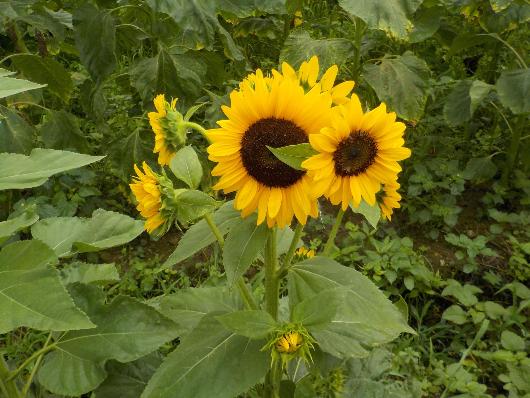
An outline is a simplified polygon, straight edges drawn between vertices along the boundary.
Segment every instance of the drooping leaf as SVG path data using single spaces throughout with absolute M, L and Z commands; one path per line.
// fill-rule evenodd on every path
M 89 330 L 68 332 L 55 341 L 57 349 L 46 355 L 38 374 L 39 382 L 52 392 L 59 395 L 78 396 L 96 388 L 106 378 L 105 362 L 111 359 L 124 363 L 133 361 L 146 355 L 177 336 L 175 324 L 152 308 L 130 297 L 118 296 L 110 304 L 104 304 L 104 300 L 97 288 L 87 285 L 74 285 L 71 289 L 77 304 L 83 308 L 97 327 Z
M 49 177 L 55 174 L 87 165 L 102 159 L 102 156 L 93 156 L 58 150 L 36 148 L 32 150 L 30 156 L 10 153 L 0 153 L 0 190 L 11 189 L 19 189 L 32 188 L 44 184 Z
M 256 215 L 248 217 L 239 224 L 231 229 L 226 240 L 223 251 L 223 261 L 229 285 L 233 285 L 245 272 L 263 249 L 268 235 L 268 230 L 265 224 L 256 225 Z
M 215 242 L 216 238 L 211 229 L 205 220 L 200 220 L 187 230 L 180 240 L 175 250 L 164 263 L 163 267 L 170 267 L 188 258 L 202 249 Z M 241 221 L 241 213 L 233 208 L 233 201 L 229 201 L 216 211 L 213 216 L 213 220 L 221 232 L 225 234 L 235 225 Z
M 245 392 L 260 381 L 267 372 L 270 359 L 267 353 L 261 351 L 264 341 L 250 339 L 236 334 L 227 330 L 212 316 L 204 317 L 195 330 L 183 339 L 180 344 L 166 359 L 149 382 L 141 397 L 146 398 L 173 398 L 182 397 L 209 398 L 213 396 L 217 398 L 232 398 Z
M 405 38 L 413 26 L 410 20 L 411 16 L 424 0 L 339 0 L 339 6 L 352 15 L 360 18 L 366 22 L 370 28 L 383 30 L 389 35 L 394 37 Z
M 1 105 L 0 106 L 0 152 L 21 153 L 26 154 L 30 152 L 33 146 L 33 139 L 35 131 L 34 127 L 29 124 L 14 111 Z
M 0 99 L 3 98 L 27 91 L 45 87 L 45 85 L 35 83 L 25 80 L 8 77 L 4 74 L 3 76 L 0 76 Z
M 61 63 L 50 57 L 44 58 L 31 54 L 15 54 L 11 59 L 16 69 L 23 73 L 26 78 L 37 83 L 45 85 L 48 90 L 55 94 L 67 103 L 73 90 L 73 82 L 68 72 Z
M 444 13 L 444 8 L 436 6 L 435 7 L 423 8 L 417 11 L 412 19 L 413 26 L 412 30 L 409 32 L 408 37 L 409 42 L 416 43 L 423 41 L 433 36 L 439 28 L 441 19 Z
M 76 283 L 84 283 L 82 284 L 97 283 L 104 284 L 106 283 L 120 280 L 118 272 L 114 263 L 102 264 L 92 264 L 80 262 L 75 262 L 65 266 L 65 267 L 60 270 L 60 274 L 64 285 Z
M 423 114 L 427 98 L 429 71 L 426 62 L 409 52 L 405 52 L 402 56 L 385 56 L 378 65 L 372 64 L 366 64 L 364 67 L 364 77 L 377 94 L 380 100 L 386 102 L 390 109 L 395 111 L 401 117 L 407 120 L 418 120 Z
M 522 69 L 507 71 L 503 71 L 496 83 L 496 89 L 502 104 L 509 109 L 515 114 L 520 114 L 530 112 L 530 99 L 528 94 L 530 91 L 530 68 Z
M 47 119 L 40 129 L 40 133 L 45 146 L 52 149 L 62 149 L 67 150 L 72 149 L 84 153 L 88 152 L 88 143 L 86 138 L 80 129 L 77 119 L 74 115 L 63 110 L 58 111 L 50 111 Z
M 362 214 L 369 223 L 375 230 L 381 218 L 381 212 L 380 207 L 376 204 L 373 206 L 371 206 L 362 199 L 358 207 L 354 207 L 353 204 L 350 204 L 350 207 L 354 213 Z
M 277 148 L 266 146 L 273 154 L 277 158 L 284 163 L 295 169 L 300 170 L 304 170 L 301 165 L 301 163 L 310 157 L 318 153 L 313 149 L 309 143 L 302 143 L 304 144 L 291 145 Z
M 158 311 L 176 323 L 179 328 L 179 336 L 183 337 L 192 331 L 198 324 L 203 317 L 210 313 L 220 314 L 233 312 L 243 309 L 243 304 L 237 291 L 230 290 L 225 287 L 218 286 L 216 287 L 210 287 L 190 288 L 178 291 L 177 293 L 160 296 L 150 302 Z
M 178 195 L 176 212 L 178 221 L 184 224 L 186 224 L 201 218 L 206 214 L 213 212 L 219 204 L 212 197 L 202 191 L 194 190 L 186 190 Z
M 455 87 L 448 96 L 444 108 L 444 115 L 449 124 L 454 125 L 458 125 L 471 119 L 472 116 L 477 107 L 493 88 L 494 87 L 479 80 L 461 80 Z
M 31 208 L 33 209 L 28 209 L 22 214 L 17 217 L 0 222 L 0 245 L 12 235 L 17 232 L 32 225 L 39 219 L 39 215 L 35 212 L 35 207 Z
M 76 47 L 78 48 L 81 61 L 87 69 L 94 81 L 100 82 L 110 75 L 116 66 L 115 49 L 116 26 L 112 16 L 108 11 L 100 10 L 90 3 L 86 3 L 81 6 L 75 8 L 73 15 L 73 21 L 75 36 Z
M 169 166 L 174 175 L 179 179 L 187 184 L 190 189 L 197 189 L 202 179 L 202 166 L 194 149 L 190 146 L 186 146 L 177 151 L 171 160 Z
M 136 238 L 143 230 L 143 222 L 119 213 L 99 209 L 94 211 L 91 218 L 67 217 L 54 217 L 41 220 L 32 226 L 31 232 L 33 237 L 42 241 L 52 248 L 59 257 L 68 256 L 74 253 L 92 252 L 124 244 Z
M 354 356 L 364 356 L 368 353 L 365 348 L 391 341 L 403 332 L 414 333 L 408 325 L 400 312 L 368 278 L 351 268 L 345 267 L 332 260 L 321 257 L 316 257 L 293 266 L 289 272 L 289 297 L 294 305 L 315 295 L 327 289 L 344 288 L 344 299 L 340 301 L 336 313 L 331 322 L 324 329 L 312 332 L 321 349 L 335 356 L 346 358 Z
M 325 39 L 312 39 L 308 32 L 301 30 L 295 30 L 289 36 L 285 42 L 280 54 L 280 62 L 287 62 L 294 67 L 298 67 L 302 62 L 310 59 L 313 55 L 317 55 L 319 59 L 319 64 L 321 72 L 334 64 L 342 65 L 349 58 L 354 55 L 354 47 L 351 41 L 343 38 Z
M 57 271 L 50 266 L 57 258 L 52 250 L 42 242 L 30 240 L 13 243 L 3 248 L 0 254 L 0 334 L 6 333 L 18 327 L 24 326 L 41 330 L 52 330 L 59 331 L 91 328 L 95 326 L 80 309 L 75 306 L 73 301 L 60 281 Z
M 237 311 L 217 316 L 216 319 L 227 329 L 234 332 L 239 335 L 253 339 L 264 339 L 277 327 L 276 322 L 268 312 L 261 310 L 244 310 L 242 311 Z

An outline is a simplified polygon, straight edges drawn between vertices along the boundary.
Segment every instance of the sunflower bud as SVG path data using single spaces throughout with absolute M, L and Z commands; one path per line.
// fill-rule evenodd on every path
M 315 256 L 315 251 L 312 249 L 307 249 L 304 245 L 296 250 L 296 254 L 299 258 L 304 259 L 311 258 Z
M 263 349 L 271 349 L 271 357 L 273 362 L 281 361 L 283 368 L 292 358 L 299 357 L 307 361 L 312 360 L 310 350 L 315 349 L 313 344 L 315 341 L 306 329 L 302 325 L 288 324 L 277 330 L 273 336 Z
M 176 151 L 185 145 L 187 130 L 184 124 L 184 118 L 182 114 L 176 110 L 176 105 L 177 99 L 172 99 L 170 103 L 166 101 L 164 94 L 155 96 L 154 103 L 157 112 L 150 112 L 148 115 L 151 126 L 155 135 L 155 146 L 153 152 L 159 154 L 158 163 L 163 166 L 168 165 L 172 157 L 175 155 Z

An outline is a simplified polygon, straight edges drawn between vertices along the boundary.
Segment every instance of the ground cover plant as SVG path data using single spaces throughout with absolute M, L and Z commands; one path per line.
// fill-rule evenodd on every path
M 530 186 L 528 28 L 530 5 L 524 0 L 437 0 L 103 1 L 0 1 L 0 397 L 293 397 L 530 397 L 529 321 L 530 301 Z

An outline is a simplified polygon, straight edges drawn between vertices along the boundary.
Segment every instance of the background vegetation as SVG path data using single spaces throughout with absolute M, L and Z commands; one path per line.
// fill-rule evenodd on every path
M 370 108 L 382 100 L 407 124 L 406 141 L 413 154 L 404 164 L 401 182 L 402 208 L 390 221 L 374 229 L 358 215 L 350 213 L 345 228 L 339 232 L 337 260 L 368 275 L 395 302 L 401 302 L 417 335 L 405 335 L 390 345 L 374 349 L 368 358 L 326 364 L 328 371 L 307 378 L 305 392 L 297 388 L 295 397 L 530 397 L 529 321 L 530 301 L 530 151 L 528 129 L 530 105 L 530 75 L 528 63 L 530 4 L 523 0 L 286 0 L 248 1 L 243 0 L 49 1 L 16 0 L 0 2 L 0 89 L 12 76 L 47 86 L 0 100 L 0 151 L 29 155 L 33 148 L 59 149 L 106 157 L 98 163 L 53 177 L 33 190 L 0 190 L 0 219 L 68 217 L 90 217 L 96 208 L 138 216 L 128 187 L 133 165 L 147 159 L 155 165 L 152 134 L 146 116 L 155 94 L 178 97 L 181 110 L 201 103 L 192 120 L 212 128 L 229 93 L 246 74 L 258 67 L 269 70 L 285 59 L 296 66 L 316 53 L 323 69 L 336 62 L 340 67 L 339 79 L 357 81 L 355 90 Z M 191 286 L 216 286 L 225 277 L 214 250 L 207 249 L 171 268 L 163 267 L 182 233 L 174 228 L 166 238 L 156 242 L 144 234 L 121 248 L 87 253 L 66 248 L 70 261 L 106 265 L 107 276 L 98 279 L 108 300 L 121 292 L 144 300 Z M 107 376 L 94 393 L 99 397 L 126 397 L 137 397 L 174 341 L 156 353 L 123 365 L 116 356 L 100 356 Z M 20 363 L 47 339 L 47 333 L 21 328 L 0 336 L 0 350 L 11 363 Z M 309 248 L 319 248 L 323 231 L 330 228 L 334 214 L 324 205 L 320 219 L 311 221 L 304 240 Z M 35 397 L 76 396 L 73 390 L 55 385 L 55 378 L 43 376 L 30 391 Z M 31 234 L 23 225 L 16 236 L 0 242 L 0 246 Z M 209 186 L 209 162 L 203 157 L 203 186 Z M 195 146 L 206 146 L 199 134 L 188 137 Z

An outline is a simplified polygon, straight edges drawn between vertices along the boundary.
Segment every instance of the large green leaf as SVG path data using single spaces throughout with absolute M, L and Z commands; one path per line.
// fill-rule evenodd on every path
M 530 112 L 530 99 L 528 94 L 530 91 L 530 68 L 522 69 L 507 71 L 503 71 L 496 83 L 496 87 L 501 103 L 508 108 L 515 114 Z
M 80 129 L 77 119 L 74 115 L 63 110 L 58 111 L 50 111 L 46 121 L 42 126 L 40 130 L 40 133 L 42 140 L 47 148 L 56 149 L 72 149 L 84 153 L 88 152 L 88 142 L 85 136 Z
M 152 148 L 153 142 L 153 137 L 152 132 L 138 127 L 125 137 L 113 142 L 110 149 L 110 156 L 116 173 L 125 181 L 129 181 L 134 172 L 133 167 L 134 163 L 138 165 L 153 158 Z
M 0 106 L 0 152 L 23 153 L 25 154 L 30 152 L 33 146 L 33 140 L 35 131 L 34 127 L 30 125 L 14 111 L 1 105 Z
M 207 316 L 201 320 L 196 329 L 181 341 L 180 345 L 168 356 L 149 382 L 141 397 L 146 398 L 173 398 L 182 397 L 209 398 L 213 396 L 217 398 L 232 398 L 245 392 L 260 381 L 266 374 L 270 360 L 268 354 L 260 350 L 265 341 L 251 339 L 236 334 L 227 330 L 212 316 Z
M 58 150 L 36 148 L 32 150 L 30 156 L 10 153 L 0 153 L 0 190 L 11 189 L 22 189 L 35 187 L 44 184 L 49 177 L 55 174 L 87 165 L 102 159 L 102 156 L 93 156 Z
M 415 333 L 408 325 L 400 312 L 368 278 L 351 268 L 345 267 L 332 260 L 321 257 L 316 257 L 295 265 L 289 272 L 289 296 L 292 303 L 297 304 L 325 290 L 340 287 L 344 287 L 344 299 L 340 302 L 333 320 L 322 330 L 312 332 L 321 349 L 335 356 L 342 357 L 363 356 L 367 354 L 366 348 L 391 341 L 404 332 Z
M 12 235 L 20 230 L 30 226 L 36 222 L 39 218 L 39 216 L 36 212 L 34 207 L 27 210 L 22 214 L 14 218 L 4 221 L 0 222 L 0 245 Z
M 49 265 L 58 260 L 50 248 L 41 242 L 34 241 L 20 241 L 6 246 L 0 253 L 0 335 L 22 326 L 43 330 L 53 330 L 58 331 L 83 329 L 90 328 L 95 326 L 82 311 L 78 309 L 60 281 L 57 271 Z
M 224 287 L 203 287 L 199 288 L 190 288 L 181 290 L 176 293 L 157 297 L 150 302 L 158 311 L 176 323 L 179 327 L 179 336 L 183 336 L 191 332 L 205 315 L 214 312 L 218 314 L 234 312 L 242 309 L 243 307 L 239 294 L 233 290 L 231 291 Z
M 97 326 L 96 328 L 82 331 L 70 331 L 54 342 L 58 348 L 46 356 L 38 375 L 39 381 L 51 392 L 62 395 L 77 396 L 90 391 L 97 387 L 106 377 L 105 362 L 112 359 L 123 363 L 133 361 L 146 355 L 177 336 L 175 324 L 152 308 L 129 297 L 118 296 L 109 304 L 104 304 L 104 296 L 94 287 L 83 285 L 74 285 L 71 290 L 78 305 L 82 307 Z
M 110 75 L 116 66 L 115 49 L 116 28 L 114 20 L 111 14 L 107 11 L 99 10 L 91 4 L 86 3 L 79 7 L 76 7 L 73 16 L 73 21 L 76 45 L 79 51 L 79 56 L 83 64 L 87 69 L 94 81 L 100 82 Z
M 262 339 L 267 337 L 277 326 L 276 322 L 268 312 L 261 310 L 245 310 L 241 311 L 237 311 L 217 316 L 216 319 L 227 329 L 236 333 L 236 334 L 254 339 Z
M 205 220 L 200 220 L 187 230 L 180 240 L 175 250 L 164 263 L 164 267 L 170 267 L 188 258 L 202 249 L 215 242 L 216 238 L 211 229 Z M 233 201 L 229 201 L 216 211 L 213 216 L 213 220 L 221 232 L 225 234 L 235 225 L 241 221 L 241 213 L 233 208 Z
M 45 87 L 45 85 L 38 84 L 25 80 L 8 77 L 0 76 L 0 99 L 3 98 L 20 93 L 40 88 Z
M 280 62 L 286 61 L 294 67 L 298 67 L 303 61 L 306 61 L 314 55 L 318 55 L 320 70 L 321 72 L 332 65 L 335 64 L 341 65 L 349 58 L 354 55 L 354 47 L 351 41 L 343 38 L 325 39 L 312 39 L 308 32 L 301 30 L 295 30 L 289 36 L 285 42 L 280 54 Z
M 444 14 L 444 7 L 433 6 L 435 7 L 423 8 L 416 12 L 412 21 L 413 25 L 413 29 L 409 32 L 408 39 L 410 43 L 418 43 L 434 35 L 434 33 L 440 28 L 441 19 Z
M 16 69 L 23 73 L 24 76 L 32 81 L 46 85 L 49 90 L 67 103 L 73 90 L 73 83 L 70 75 L 63 65 L 54 59 L 49 57 L 45 58 L 31 54 L 15 54 L 11 59 Z
M 411 31 L 413 26 L 410 20 L 411 16 L 424 0 L 339 0 L 339 5 L 346 11 L 352 15 L 360 18 L 366 22 L 370 28 L 383 30 L 391 36 L 395 36 L 401 38 L 405 38 L 410 30 Z
M 322 329 L 330 323 L 335 316 L 340 303 L 344 298 L 346 290 L 342 288 L 331 288 L 320 292 L 306 299 L 299 302 L 294 305 L 291 314 L 291 321 L 295 323 L 299 323 L 311 331 Z M 325 306 L 321 305 L 325 302 Z
M 251 215 L 238 225 L 231 229 L 226 240 L 223 251 L 223 261 L 229 285 L 233 285 L 246 271 L 257 257 L 259 253 L 263 250 L 268 234 L 268 229 L 264 222 L 260 225 L 256 225 L 256 215 Z
M 54 217 L 41 220 L 32 226 L 31 232 L 33 237 L 42 241 L 52 248 L 59 257 L 68 256 L 74 253 L 92 252 L 124 244 L 136 238 L 143 230 L 143 222 L 119 213 L 99 209 L 94 211 L 91 218 L 67 217 Z
M 96 283 L 103 284 L 120 280 L 117 268 L 114 263 L 102 264 L 92 264 L 80 262 L 74 262 L 63 267 L 60 271 L 63 284 L 84 283 L 82 284 Z
M 448 96 L 444 108 L 444 115 L 449 124 L 454 125 L 458 125 L 470 120 L 477 107 L 493 88 L 493 86 L 479 80 L 461 80 L 454 88 Z
M 174 175 L 179 179 L 187 184 L 189 188 L 194 189 L 198 188 L 202 178 L 202 167 L 196 152 L 191 146 L 186 146 L 177 151 L 171 160 L 169 166 Z
M 366 64 L 364 67 L 364 78 L 370 84 L 377 94 L 380 100 L 386 102 L 390 109 L 394 111 L 401 117 L 407 120 L 418 120 L 423 114 L 427 98 L 429 71 L 427 64 L 421 59 L 409 52 L 405 52 L 402 56 L 385 56 L 379 64 Z

